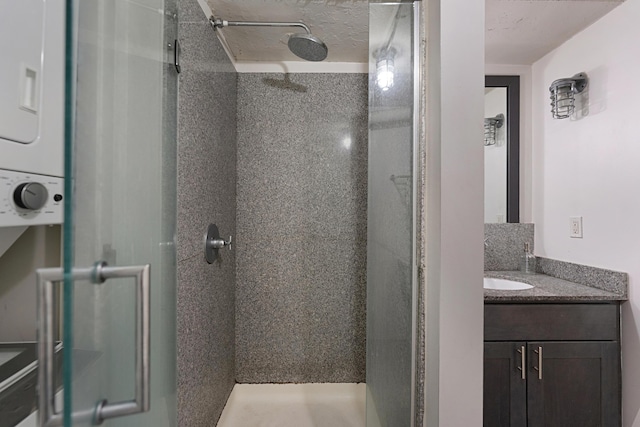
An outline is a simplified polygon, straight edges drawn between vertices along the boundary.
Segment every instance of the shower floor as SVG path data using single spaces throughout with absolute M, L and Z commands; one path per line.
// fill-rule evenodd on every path
M 217 425 L 219 427 L 365 427 L 365 400 L 366 388 L 365 384 L 348 384 L 236 384 L 230 396 Z

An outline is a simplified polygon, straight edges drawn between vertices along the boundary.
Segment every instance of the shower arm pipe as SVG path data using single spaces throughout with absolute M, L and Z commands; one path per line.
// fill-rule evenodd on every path
M 230 26 L 239 26 L 262 27 L 296 27 L 303 28 L 307 34 L 312 34 L 311 31 L 307 25 L 301 22 L 266 22 L 244 21 L 229 21 L 216 18 L 212 17 L 209 19 L 214 28 L 222 28 Z

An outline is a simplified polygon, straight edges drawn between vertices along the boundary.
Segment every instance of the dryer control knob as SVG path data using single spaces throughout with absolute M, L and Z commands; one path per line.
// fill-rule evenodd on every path
M 42 209 L 46 203 L 48 195 L 48 192 L 45 186 L 36 182 L 28 182 L 19 185 L 15 190 L 13 195 L 15 204 L 23 209 L 34 210 Z

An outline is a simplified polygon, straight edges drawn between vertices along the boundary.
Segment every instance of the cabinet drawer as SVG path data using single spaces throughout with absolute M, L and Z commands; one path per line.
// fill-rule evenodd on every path
M 619 304 L 485 304 L 485 322 L 484 327 L 485 341 L 529 341 L 536 340 L 540 341 L 549 340 L 560 341 L 619 340 Z

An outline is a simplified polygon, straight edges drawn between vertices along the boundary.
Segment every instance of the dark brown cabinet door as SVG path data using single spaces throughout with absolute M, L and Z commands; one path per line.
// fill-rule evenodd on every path
M 483 427 L 526 427 L 526 361 L 526 342 L 484 342 L 484 394 Z M 521 353 L 524 349 L 525 358 Z
M 621 425 L 619 361 L 617 342 L 599 342 L 527 342 L 528 376 L 528 427 L 617 427 Z

